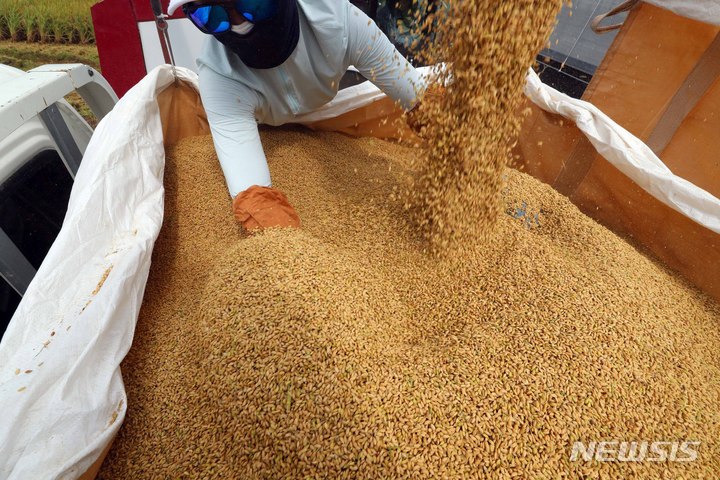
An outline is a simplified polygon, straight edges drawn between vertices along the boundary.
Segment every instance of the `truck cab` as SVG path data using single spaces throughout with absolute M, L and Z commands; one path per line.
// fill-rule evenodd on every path
M 5 65 L 0 66 L 0 339 L 5 331 L 20 300 L 59 232 L 65 215 L 74 179 L 93 131 L 89 124 L 63 97 L 77 90 L 99 119 L 109 112 L 117 101 L 114 91 L 101 75 L 90 67 L 79 64 L 65 65 L 46 65 L 27 72 Z

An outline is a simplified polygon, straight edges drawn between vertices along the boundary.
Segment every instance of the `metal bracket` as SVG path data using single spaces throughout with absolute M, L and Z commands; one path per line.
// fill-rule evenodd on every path
M 55 65 L 51 64 L 36 68 L 5 82 L 0 93 L 0 138 L 4 138 L 22 125 L 30 118 L 37 115 L 49 106 L 73 91 L 77 91 L 86 102 L 97 118 L 101 119 L 112 110 L 118 99 L 112 88 L 102 76 L 91 67 L 81 64 L 65 64 Z
M 150 0 L 151 5 L 155 19 L 160 43 L 164 58 L 166 64 L 171 64 L 173 76 L 177 86 L 178 79 L 174 57 L 168 31 L 168 25 L 167 20 L 168 16 L 163 13 L 160 0 Z
M 23 296 L 35 275 L 36 271 L 26 258 L 4 231 L 0 228 L 0 274 L 19 295 Z
M 40 113 L 39 114 L 56 143 L 59 151 L 74 180 L 83 156 L 56 104 L 54 103 Z

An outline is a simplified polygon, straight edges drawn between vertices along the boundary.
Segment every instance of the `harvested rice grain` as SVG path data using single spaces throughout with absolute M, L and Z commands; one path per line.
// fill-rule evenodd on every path
M 262 133 L 276 186 L 287 193 L 303 220 L 303 230 L 270 230 L 246 239 L 236 230 L 210 137 L 187 139 L 168 155 L 167 212 L 133 348 L 123 366 L 130 402 L 127 420 L 101 472 L 101 478 L 564 478 L 716 478 L 720 472 L 720 360 L 719 306 L 582 214 L 563 197 L 528 176 L 503 168 L 518 125 L 512 115 L 526 67 L 543 41 L 557 3 L 550 1 L 459 2 L 439 32 L 451 40 L 438 42 L 454 65 L 454 84 L 440 103 L 425 109 L 432 117 L 423 132 L 430 146 L 425 158 L 415 150 L 383 142 L 287 129 Z M 701 441 L 697 461 L 686 463 L 657 462 L 609 463 L 570 460 L 574 441 Z M 406 202 L 417 215 L 413 222 L 395 195 L 406 190 L 406 178 L 416 178 Z M 446 255 L 426 256 L 427 241 Z
M 426 245 L 398 203 L 389 199 L 402 183 L 417 151 L 381 141 L 279 128 L 262 134 L 276 186 L 287 193 L 303 220 L 303 230 L 270 231 L 243 240 L 235 227 L 210 137 L 188 138 L 167 155 L 167 219 L 158 245 L 133 347 L 122 367 L 129 401 L 127 418 L 99 478 L 659 478 L 717 478 L 720 473 L 720 309 L 717 304 L 577 210 L 567 199 L 527 175 L 508 169 L 502 201 L 505 209 L 487 242 L 468 242 L 456 254 L 438 257 L 422 253 Z M 573 442 L 612 441 L 700 441 L 696 462 L 571 462 Z
M 478 234 L 489 234 L 501 210 L 500 194 L 503 183 L 503 171 L 510 157 L 510 150 L 518 135 L 520 126 L 519 118 L 514 113 L 520 102 L 527 72 L 552 30 L 553 21 L 561 6 L 561 0 L 521 0 L 498 2 L 493 0 L 449 1 L 446 8 L 439 7 L 427 20 L 434 25 L 435 40 L 426 54 L 429 63 L 447 62 L 448 68 L 440 73 L 438 82 L 445 84 L 450 79 L 444 96 L 431 96 L 419 111 L 417 123 L 424 125 L 421 131 L 426 146 L 416 165 L 419 174 L 405 196 L 406 202 L 434 251 L 442 252 L 451 247 L 464 248 L 464 242 L 478 240 Z

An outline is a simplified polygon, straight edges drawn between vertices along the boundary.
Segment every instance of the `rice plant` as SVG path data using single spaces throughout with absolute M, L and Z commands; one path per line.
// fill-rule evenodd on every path
M 94 33 L 91 17 L 90 8 L 97 0 L 45 0 L 41 2 L 26 0 L 0 0 L 0 39 L 9 39 L 15 41 L 69 43 L 76 43 L 87 44 L 94 43 Z
M 41 42 L 46 43 L 52 40 L 52 32 L 54 21 L 50 8 L 46 3 L 42 2 L 43 3 L 38 2 L 33 5 L 35 26 L 37 33 L 37 39 Z
M 21 41 L 23 24 L 23 16 L 21 11 L 17 5 L 17 1 L 10 0 L 6 2 L 8 5 L 0 7 L 0 18 L 2 22 L 4 31 L 7 31 L 8 38 L 14 41 Z
M 38 20 L 35 5 L 29 5 L 21 10 L 22 18 L 22 28 L 26 41 L 33 42 L 39 40 L 38 29 Z
M 66 43 L 70 42 L 71 38 L 66 30 L 65 25 L 58 21 L 53 21 L 52 26 L 52 38 L 55 43 Z
M 80 17 L 76 16 L 73 22 L 77 39 L 80 44 L 94 43 L 94 31 L 92 21 L 84 21 L 84 19 Z

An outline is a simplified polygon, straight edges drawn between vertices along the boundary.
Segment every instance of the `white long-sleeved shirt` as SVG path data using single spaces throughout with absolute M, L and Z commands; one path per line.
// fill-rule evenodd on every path
M 278 126 L 295 121 L 296 116 L 311 112 L 333 99 L 337 93 L 340 80 L 350 65 L 354 65 L 360 73 L 406 109 L 414 105 L 418 93 L 423 87 L 423 80 L 416 70 L 404 59 L 378 27 L 361 11 L 346 0 L 298 0 L 300 29 L 300 36 L 296 49 L 282 65 L 271 69 L 252 69 L 243 64 L 241 60 L 213 37 L 208 37 L 203 54 L 198 60 L 201 99 L 207 114 L 215 147 L 232 197 L 253 185 L 271 186 L 270 174 L 258 131 L 258 123 Z

